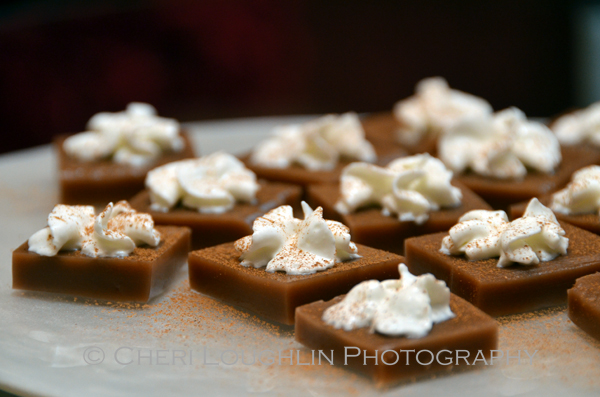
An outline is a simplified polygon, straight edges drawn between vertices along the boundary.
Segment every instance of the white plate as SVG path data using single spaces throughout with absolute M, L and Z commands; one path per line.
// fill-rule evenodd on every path
M 48 396 L 120 396 L 211 395 L 234 396 L 249 394 L 278 395 L 439 395 L 458 396 L 503 395 L 597 395 L 600 388 L 600 344 L 573 325 L 562 308 L 500 319 L 500 348 L 506 356 L 492 365 L 408 383 L 383 391 L 375 389 L 369 381 L 341 367 L 332 367 L 326 362 L 310 364 L 310 352 L 294 341 L 292 329 L 263 322 L 255 317 L 204 296 L 190 292 L 183 271 L 169 293 L 140 308 L 43 294 L 12 291 L 11 286 L 11 252 L 45 224 L 45 219 L 57 200 L 56 162 L 50 146 L 0 156 L 0 388 L 17 394 Z M 201 154 L 222 150 L 241 153 L 267 135 L 271 127 L 277 124 L 302 120 L 307 117 L 287 117 L 194 123 L 188 124 Z M 292 350 L 292 366 L 288 357 L 278 361 L 279 349 L 284 357 Z M 513 357 L 521 350 L 521 363 L 514 357 L 506 361 L 507 351 Z M 528 359 L 525 350 L 530 354 L 537 350 L 532 360 Z M 257 363 L 250 364 L 254 353 Z

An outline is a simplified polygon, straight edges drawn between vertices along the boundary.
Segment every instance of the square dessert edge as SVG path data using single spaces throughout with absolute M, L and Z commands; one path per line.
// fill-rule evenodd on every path
M 125 164 L 118 164 L 108 160 L 89 162 L 82 162 L 69 157 L 63 148 L 63 143 L 69 135 L 59 135 L 54 139 L 53 144 L 58 158 L 60 193 L 60 202 L 64 204 L 95 204 L 128 199 L 144 188 L 144 183 L 147 172 L 156 167 L 175 161 L 195 157 L 193 146 L 190 136 L 185 132 L 181 132 L 185 147 L 179 152 L 167 152 L 150 164 L 139 167 L 135 167 Z
M 429 334 L 421 338 L 392 337 L 369 332 L 369 328 L 360 328 L 349 331 L 335 328 L 322 320 L 323 313 L 329 307 L 341 301 L 343 296 L 338 297 L 328 302 L 320 301 L 298 307 L 296 311 L 295 337 L 297 341 L 314 350 L 321 350 L 329 357 L 333 349 L 334 365 L 349 367 L 369 377 L 379 386 L 386 386 L 406 379 L 424 376 L 465 364 L 465 360 L 456 357 L 466 357 L 467 366 L 478 357 L 491 358 L 491 351 L 497 349 L 498 339 L 498 326 L 495 320 L 456 295 L 451 294 L 450 305 L 455 317 L 446 321 L 435 324 Z
M 60 252 L 55 256 L 44 256 L 28 251 L 28 243 L 26 242 L 13 251 L 12 260 L 13 289 L 57 293 L 82 297 L 121 301 L 146 302 L 163 292 L 174 274 L 186 262 L 190 244 L 190 229 L 185 227 L 157 226 L 155 227 L 162 235 L 160 244 L 155 248 L 146 246 L 136 247 L 131 255 L 120 258 L 99 257 L 95 258 L 86 256 L 79 251 Z
M 232 242 L 196 251 L 190 252 L 188 260 L 190 285 L 192 289 L 219 299 L 225 302 L 251 311 L 270 320 L 290 325 L 294 323 L 295 307 L 322 299 L 330 299 L 338 295 L 346 293 L 358 283 L 371 279 L 381 280 L 399 278 L 398 264 L 405 261 L 401 256 L 357 244 L 359 259 L 339 263 L 327 270 L 307 275 L 288 275 L 282 272 L 267 273 L 264 268 L 245 267 L 240 264 L 240 254 L 234 247 Z
M 600 273 L 596 273 L 577 279 L 573 288 L 568 290 L 568 315 L 572 322 L 591 336 L 600 341 Z
M 406 264 L 410 271 L 417 275 L 431 272 L 437 278 L 446 282 L 451 292 L 465 299 L 490 315 L 499 316 L 529 311 L 567 303 L 567 290 L 572 287 L 577 278 L 600 271 L 600 236 L 564 222 L 560 222 L 569 240 L 568 254 L 537 265 L 524 266 L 517 264 L 502 268 L 497 267 L 498 258 L 475 261 L 468 260 L 464 255 L 456 256 L 445 255 L 439 251 L 443 239 L 448 233 L 444 232 L 406 239 L 405 246 Z

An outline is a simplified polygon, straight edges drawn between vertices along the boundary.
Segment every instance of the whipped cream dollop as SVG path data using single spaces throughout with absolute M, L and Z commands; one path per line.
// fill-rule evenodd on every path
M 462 196 L 460 189 L 451 185 L 452 171 L 448 170 L 441 161 L 426 153 L 397 159 L 388 164 L 385 168 L 362 162 L 352 163 L 344 168 L 341 177 L 340 191 L 341 197 L 335 206 L 336 210 L 343 214 L 354 212 L 359 208 L 371 205 L 381 205 L 383 215 L 396 215 L 400 221 L 415 221 L 418 225 L 428 220 L 430 211 L 436 211 L 443 207 L 452 207 L 460 205 Z
M 96 114 L 89 120 L 86 131 L 71 136 L 64 141 L 63 148 L 68 155 L 82 161 L 94 161 L 111 158 L 113 162 L 139 166 L 144 166 L 155 160 L 167 151 L 179 152 L 184 148 L 184 142 L 180 134 L 180 126 L 176 120 L 157 116 L 156 108 L 146 103 L 129 103 L 125 111 L 113 113 L 105 112 Z
M 92 257 L 119 257 L 128 256 L 137 246 L 145 244 L 155 247 L 160 243 L 160 233 L 154 229 L 154 223 L 152 217 L 148 214 L 136 212 L 126 201 L 120 201 L 114 205 L 111 203 L 96 217 L 92 206 L 78 206 L 56 205 L 48 217 L 48 226 L 35 233 L 28 241 L 29 250 L 44 256 L 55 256 L 60 250 L 81 250 L 83 254 Z
M 404 335 L 410 338 L 419 338 L 428 334 L 434 324 L 447 320 L 455 316 L 449 307 L 450 291 L 444 281 L 437 280 L 432 274 L 417 276 L 412 275 L 404 264 L 399 264 L 399 271 L 401 276 L 400 280 L 387 280 L 380 282 L 376 280 L 365 281 L 353 287 L 343 300 L 325 310 L 322 317 L 323 321 L 338 329 L 349 331 L 357 328 L 370 327 L 370 331 L 392 336 Z
M 251 157 L 251 162 L 257 165 L 275 168 L 286 168 L 294 164 L 299 165 L 309 170 L 332 170 L 341 158 L 369 162 L 376 162 L 376 156 L 373 146 L 365 138 L 365 133 L 357 113 L 350 112 L 340 115 L 329 115 L 301 124 L 281 126 L 275 128 L 273 137 L 259 144 L 253 151 Z
M 455 172 L 461 173 L 469 169 L 478 174 L 498 178 L 521 178 L 525 176 L 528 168 L 537 171 L 545 173 L 552 173 L 559 164 L 561 160 L 560 144 L 550 129 L 541 123 L 529 121 L 523 112 L 516 108 L 512 107 L 486 117 L 473 118 L 465 120 L 449 129 L 440 139 L 438 143 L 438 154 L 440 159 Z
M 552 211 L 540 203 L 537 198 L 533 198 L 529 203 L 523 216 L 511 222 L 504 211 L 497 211 L 477 210 L 468 212 L 459 219 L 459 223 L 451 228 L 448 235 L 443 239 L 440 251 L 447 255 L 456 255 L 465 254 L 469 260 L 481 260 L 499 256 L 498 267 L 505 267 L 513 264 L 532 265 L 551 260 L 560 255 L 566 255 L 569 241 Z
M 552 123 L 551 127 L 561 144 L 568 145 L 573 145 L 583 143 L 590 143 L 595 146 L 600 146 L 600 102 L 596 102 L 586 108 L 566 114 L 558 118 Z
M 145 183 L 150 192 L 151 206 L 153 210 L 166 212 L 181 201 L 182 205 L 195 209 L 202 213 L 222 213 L 232 209 L 236 202 L 253 202 L 256 198 L 256 193 L 260 187 L 255 174 L 245 167 L 243 163 L 234 156 L 222 152 L 218 152 L 201 158 L 173 162 L 151 170 L 147 175 Z
M 417 84 L 414 95 L 396 103 L 393 109 L 394 116 L 401 124 L 397 131 L 397 138 L 400 143 L 408 145 L 413 145 L 420 141 L 427 134 L 441 134 L 459 122 L 473 117 L 477 118 L 491 114 L 493 110 L 490 104 L 482 98 L 457 90 L 451 89 L 445 79 L 438 77 L 433 77 L 422 80 Z
M 49 215 L 47 221 L 48 226 L 33 234 L 28 240 L 29 250 L 44 256 L 54 256 L 61 250 L 72 250 L 81 249 L 82 243 L 84 239 L 84 230 L 93 223 L 95 216 L 94 206 L 72 205 L 64 205 L 60 204 L 55 206 Z
M 592 213 L 600 213 L 600 166 L 596 165 L 592 165 L 579 170 L 572 175 L 571 182 L 563 189 L 553 194 L 550 207 L 553 211 L 568 215 Z
M 304 220 L 294 218 L 292 207 L 287 205 L 281 206 L 256 219 L 253 225 L 253 234 L 240 239 L 235 242 L 235 247 L 241 254 L 241 265 L 258 268 L 266 266 L 266 272 L 282 271 L 292 275 L 310 274 L 333 267 L 336 263 L 359 258 L 356 245 L 351 240 L 348 227 L 339 222 L 323 219 L 323 209 L 319 207 L 313 211 L 308 204 L 302 201 L 302 207 L 304 214 Z

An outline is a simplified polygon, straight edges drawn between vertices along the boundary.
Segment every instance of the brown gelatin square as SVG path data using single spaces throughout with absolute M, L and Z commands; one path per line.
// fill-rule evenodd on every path
M 63 143 L 68 136 L 62 135 L 55 138 L 54 145 L 58 157 L 60 190 L 60 202 L 64 204 L 77 204 L 104 205 L 108 202 L 114 202 L 131 197 L 143 189 L 146 175 L 153 168 L 175 161 L 194 157 L 193 147 L 189 137 L 185 132 L 181 134 L 184 141 L 184 147 L 182 151 L 165 153 L 156 161 L 142 167 L 135 167 L 125 164 L 120 164 L 107 160 L 91 162 L 83 162 L 68 156 L 63 148 Z
M 497 267 L 498 258 L 470 262 L 465 256 L 450 256 L 439 252 L 443 239 L 448 233 L 439 233 L 407 239 L 405 243 L 407 266 L 412 273 L 418 275 L 431 272 L 439 279 L 445 281 L 452 292 L 462 297 L 490 315 L 498 316 L 534 310 L 567 303 L 567 290 L 572 287 L 576 279 L 585 275 L 600 271 L 600 236 L 594 234 L 566 223 L 561 223 L 569 240 L 568 254 L 537 265 L 525 266 L 516 264 L 505 268 Z
M 44 256 L 28 251 L 28 242 L 23 244 L 13 252 L 12 262 L 13 288 L 16 289 L 57 293 L 83 297 L 122 301 L 146 302 L 161 293 L 177 270 L 185 263 L 190 243 L 190 229 L 183 227 L 172 227 L 158 226 L 154 228 L 161 233 L 161 243 L 156 247 L 136 247 L 131 255 L 120 258 L 95 258 L 86 256 L 79 251 L 63 251 L 52 257 Z
M 600 234 L 600 217 L 597 213 L 570 215 L 566 215 L 558 212 L 554 212 L 556 218 L 596 234 Z M 509 211 L 509 216 L 514 219 L 522 217 L 526 209 L 528 202 L 522 202 L 510 206 Z M 550 207 L 551 201 L 551 195 L 546 195 L 538 199 L 545 207 Z
M 600 341 L 600 272 L 582 277 L 576 280 L 574 287 L 568 290 L 568 316 L 574 323 L 587 333 Z
M 251 311 L 270 320 L 290 325 L 294 323 L 294 315 L 296 307 L 321 299 L 329 299 L 347 292 L 358 283 L 371 279 L 383 280 L 393 278 L 399 278 L 398 264 L 404 261 L 403 257 L 387 252 L 378 250 L 357 244 L 360 258 L 352 261 L 342 262 L 327 270 L 307 275 L 288 275 L 283 272 L 266 272 L 264 268 L 245 267 L 240 264 L 240 253 L 234 248 L 233 243 L 229 243 L 191 252 L 188 259 L 190 284 L 191 288 L 197 291 L 217 298 L 225 302 Z
M 337 220 L 349 227 L 354 242 L 400 254 L 404 253 L 404 242 L 406 238 L 448 230 L 457 223 L 459 218 L 466 212 L 477 209 L 491 210 L 490 206 L 477 195 L 463 185 L 452 180 L 453 185 L 460 188 L 463 195 L 462 204 L 457 207 L 443 209 L 430 213 L 430 218 L 424 223 L 419 225 L 411 221 L 400 222 L 396 217 L 382 215 L 380 207 L 370 207 L 358 210 L 357 212 L 345 215 L 340 214 L 334 209 L 335 203 L 340 199 L 339 184 L 333 184 L 313 185 L 308 188 L 308 202 L 314 208 L 318 206 L 324 207 L 324 218 Z
M 150 214 L 154 220 L 155 224 L 164 225 L 186 226 L 192 228 L 192 250 L 199 249 L 236 240 L 253 233 L 252 226 L 255 219 L 274 208 L 284 205 L 289 205 L 295 208 L 299 207 L 302 190 L 299 186 L 261 181 L 261 186 L 256 195 L 257 203 L 238 203 L 229 211 L 218 214 L 204 214 L 192 209 L 179 206 L 167 212 L 162 212 L 151 210 L 151 205 L 149 191 L 145 190 L 139 193 L 130 200 L 131 206 L 138 211 Z
M 569 182 L 572 174 L 579 169 L 585 166 L 597 163 L 600 159 L 600 151 L 578 147 L 561 147 L 562 159 L 561 163 L 554 174 L 548 174 L 537 172 L 530 172 L 522 179 L 501 179 L 486 177 L 472 173 L 458 174 L 454 177 L 486 200 L 493 208 L 507 210 L 510 205 L 536 197 L 540 197 L 560 189 Z
M 435 324 L 429 334 L 422 338 L 393 337 L 369 332 L 369 328 L 361 328 L 349 331 L 335 328 L 322 320 L 323 313 L 327 308 L 340 301 L 343 295 L 328 302 L 320 301 L 296 308 L 295 339 L 314 351 L 320 350 L 330 358 L 333 349 L 333 361 L 335 365 L 343 366 L 347 364 L 352 369 L 370 378 L 379 386 L 385 386 L 407 379 L 426 376 L 443 371 L 450 371 L 454 366 L 462 367 L 473 364 L 477 357 L 481 363 L 483 357 L 488 361 L 491 357 L 491 351 L 497 349 L 498 339 L 498 326 L 495 320 L 456 295 L 451 294 L 450 303 L 451 309 L 456 316 L 451 319 Z M 466 359 L 456 359 L 457 355 L 469 357 Z M 443 365 L 451 361 L 451 365 Z M 398 355 L 389 351 L 394 350 Z M 356 348 L 360 349 L 359 355 Z

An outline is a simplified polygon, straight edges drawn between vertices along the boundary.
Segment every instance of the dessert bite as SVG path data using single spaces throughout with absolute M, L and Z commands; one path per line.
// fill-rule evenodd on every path
M 96 217 L 93 206 L 82 206 L 56 205 L 48 217 L 48 226 L 35 233 L 22 245 L 13 252 L 12 269 L 14 289 L 60 293 L 84 297 L 126 301 L 146 302 L 161 293 L 177 270 L 184 264 L 189 250 L 190 230 L 183 227 L 155 227 L 151 216 L 133 210 L 125 200 L 115 204 L 111 203 Z
M 435 155 L 437 150 L 437 140 L 446 131 L 461 121 L 488 115 L 493 112 L 491 105 L 482 98 L 455 89 L 451 89 L 445 79 L 438 77 L 422 79 L 416 86 L 414 95 L 398 102 L 394 106 L 392 114 L 377 114 L 365 118 L 364 123 L 367 138 L 373 141 L 376 146 L 388 144 L 400 144 L 412 153 L 421 153 L 425 152 Z
M 573 174 L 570 182 L 565 188 L 550 195 L 547 195 L 540 198 L 541 203 L 550 207 L 554 212 L 557 218 L 594 233 L 600 234 L 600 166 L 592 165 L 581 169 Z M 528 203 L 523 202 L 510 206 L 510 214 L 512 219 L 522 216 Z
M 251 311 L 270 320 L 286 324 L 294 324 L 294 312 L 296 307 L 319 299 L 329 299 L 347 292 L 356 284 L 367 279 L 384 279 L 398 276 L 396 264 L 404 258 L 394 254 L 354 244 L 351 240 L 348 228 L 339 222 L 324 220 L 321 207 L 313 210 L 303 201 L 304 220 L 296 219 L 290 206 L 281 206 L 256 219 L 253 226 L 253 234 L 230 243 L 191 252 L 188 259 L 190 288 Z
M 575 325 L 579 327 L 591 336 L 600 340 L 600 272 L 582 277 L 577 279 L 573 288 L 568 290 L 568 315 Z
M 555 134 L 562 145 L 569 146 L 590 146 L 596 149 L 600 149 L 600 102 L 596 102 L 586 108 L 567 113 L 555 119 L 549 126 Z
M 343 167 L 353 161 L 363 161 L 371 163 L 380 162 L 387 162 L 393 158 L 405 155 L 405 151 L 398 147 L 382 147 L 375 149 L 371 143 L 365 138 L 365 133 L 359 118 L 355 113 L 347 113 L 340 115 L 329 115 L 301 124 L 280 126 L 275 129 L 273 137 L 257 145 L 250 155 L 244 157 L 243 161 L 261 178 L 273 181 L 292 183 L 303 186 L 318 183 L 335 182 L 338 178 Z
M 222 152 L 218 152 L 201 158 L 177 161 L 151 170 L 146 177 L 146 188 L 131 199 L 132 208 L 151 214 L 156 224 L 186 226 L 192 228 L 192 249 L 199 249 L 235 240 L 252 233 L 252 224 L 256 218 L 281 205 L 290 205 L 297 208 L 300 202 L 301 188 L 297 186 L 288 184 L 262 181 L 257 181 L 256 175 L 234 156 Z
M 142 103 L 130 103 L 125 111 L 113 113 L 104 112 L 94 115 L 88 122 L 87 131 L 69 136 L 58 136 L 54 142 L 58 156 L 61 202 L 69 204 L 97 204 L 117 200 L 123 197 L 129 197 L 143 189 L 146 173 L 156 166 L 185 158 L 194 157 L 192 145 L 188 136 L 181 133 L 179 123 L 175 120 L 157 116 L 156 111 L 151 105 Z
M 312 349 L 327 352 L 333 351 L 333 362 L 339 365 L 347 365 L 369 377 L 380 386 L 406 379 L 431 374 L 465 364 L 471 364 L 476 357 L 484 362 L 498 346 L 498 325 L 493 319 L 470 304 L 451 293 L 444 282 L 437 280 L 431 274 L 413 276 L 404 264 L 399 264 L 400 280 L 386 280 L 381 283 L 375 280 L 364 281 L 353 288 L 347 295 L 338 297 L 328 302 L 320 301 L 296 308 L 295 332 L 297 341 Z M 467 360 L 457 360 L 456 355 L 460 351 Z
M 531 199 L 523 217 L 509 222 L 505 211 L 473 211 L 466 213 L 448 233 L 440 233 L 417 237 L 406 240 L 405 252 L 408 266 L 415 274 L 430 272 L 438 278 L 447 282 L 452 292 L 462 297 L 487 313 L 496 316 L 528 311 L 565 303 L 567 297 L 566 292 L 573 284 L 577 278 L 600 270 L 600 236 L 591 233 L 566 223 L 559 223 L 551 210 L 544 206 L 536 199 Z
M 565 185 L 575 169 L 597 162 L 599 153 L 583 148 L 561 147 L 556 137 L 549 128 L 542 124 L 528 120 L 523 112 L 513 107 L 488 116 L 464 120 L 447 130 L 438 143 L 438 156 L 456 174 L 456 178 L 478 194 L 495 208 L 506 210 L 509 205 L 549 193 Z
M 448 170 L 441 161 L 425 153 L 394 160 L 385 167 L 359 162 L 348 165 L 343 171 L 339 184 L 329 184 L 313 185 L 308 188 L 308 200 L 311 205 L 323 207 L 325 216 L 340 221 L 349 227 L 354 240 L 359 243 L 401 254 L 404 248 L 404 240 L 409 237 L 447 230 L 456 223 L 462 214 L 472 209 L 492 209 L 481 198 L 464 186 L 452 181 L 452 171 Z

